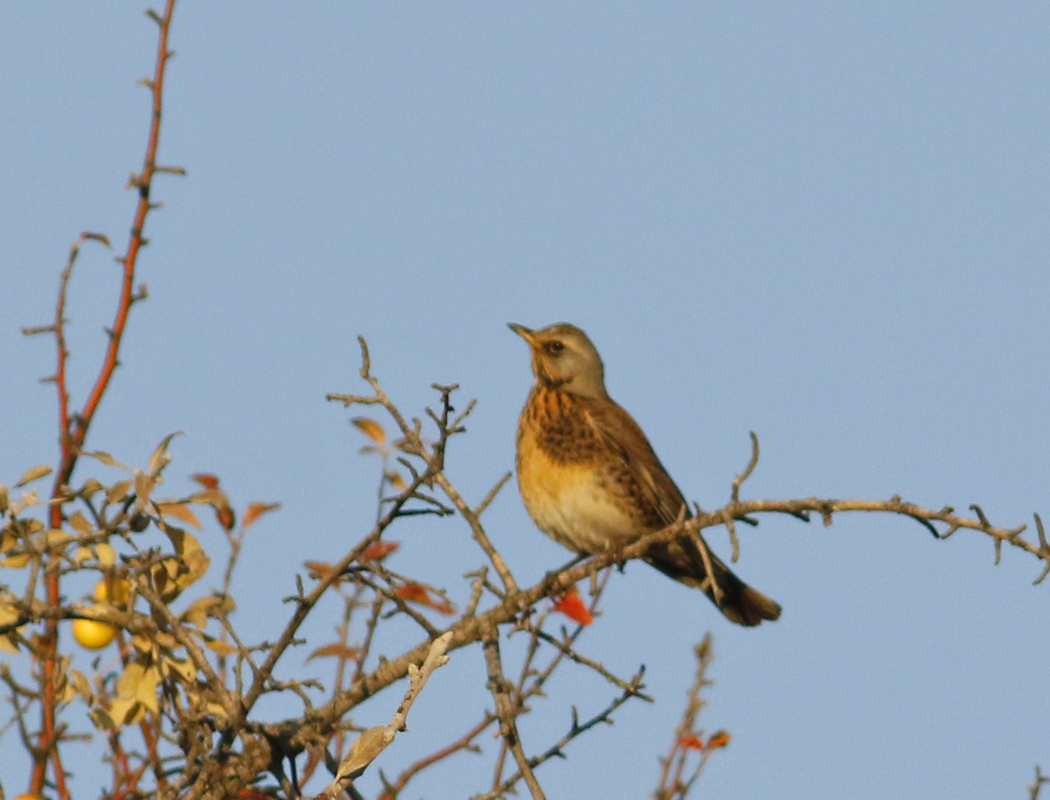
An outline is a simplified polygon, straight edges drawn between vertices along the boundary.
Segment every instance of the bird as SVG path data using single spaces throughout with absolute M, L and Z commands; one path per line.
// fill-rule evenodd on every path
M 517 425 L 516 468 L 519 489 L 526 510 L 538 528 L 560 544 L 582 556 L 597 554 L 626 546 L 646 534 L 691 516 L 686 500 L 661 463 L 639 424 L 606 393 L 603 361 L 586 333 L 574 325 L 562 322 L 536 330 L 514 323 L 507 324 L 529 344 L 534 381 Z M 701 589 L 729 621 L 748 628 L 779 617 L 782 609 L 775 601 L 741 581 L 708 547 L 698 532 L 649 547 L 642 558 L 664 574 L 688 586 Z

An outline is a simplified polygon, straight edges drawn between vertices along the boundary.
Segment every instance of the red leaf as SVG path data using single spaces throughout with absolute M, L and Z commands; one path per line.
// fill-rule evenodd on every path
M 219 480 L 217 476 L 210 474 L 198 473 L 190 476 L 190 478 L 206 488 L 212 490 L 218 489 L 219 485 Z
M 575 586 L 560 598 L 555 601 L 554 610 L 564 614 L 577 623 L 584 626 L 590 626 L 593 622 L 593 616 L 579 595 L 578 591 Z
M 678 738 L 678 743 L 682 748 L 690 749 L 703 750 L 705 746 L 701 739 L 694 735 L 689 735 Z

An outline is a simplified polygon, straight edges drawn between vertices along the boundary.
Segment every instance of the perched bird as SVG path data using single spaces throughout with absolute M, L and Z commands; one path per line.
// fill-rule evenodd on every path
M 584 332 L 571 324 L 560 323 L 535 331 L 515 323 L 508 326 L 529 343 L 535 380 L 520 417 L 517 435 L 517 477 L 524 505 L 537 526 L 556 541 L 581 555 L 594 554 L 629 544 L 645 534 L 663 528 L 691 512 L 681 492 L 668 475 L 639 425 L 605 392 L 603 360 Z M 747 627 L 778 618 L 782 608 L 774 601 L 741 581 L 706 545 L 697 533 L 650 547 L 643 558 L 660 571 L 686 585 L 702 589 L 730 621 Z M 713 571 L 709 576 L 702 548 Z

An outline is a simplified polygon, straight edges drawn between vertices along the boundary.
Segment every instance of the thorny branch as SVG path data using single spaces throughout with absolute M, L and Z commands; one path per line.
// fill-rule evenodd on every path
M 688 693 L 686 707 L 681 721 L 677 727 L 669 754 L 661 760 L 661 769 L 658 787 L 654 796 L 656 800 L 684 800 L 693 785 L 699 777 L 713 750 L 712 746 L 704 742 L 703 732 L 697 727 L 697 720 L 706 702 L 701 692 L 712 683 L 705 676 L 713 657 L 711 637 L 708 633 L 695 649 L 697 668 L 695 679 Z M 696 752 L 700 753 L 689 777 L 683 777 L 691 755 Z M 718 731 L 708 742 L 719 742 L 715 746 L 722 746 L 722 742 L 728 741 L 728 735 Z
M 148 199 L 155 172 L 183 173 L 180 167 L 159 167 L 156 162 L 160 131 L 164 79 L 168 61 L 173 54 L 168 48 L 168 38 L 175 2 L 168 0 L 162 15 L 150 10 L 149 15 L 157 24 L 159 31 L 153 78 L 145 82 L 152 96 L 152 114 L 142 171 L 132 182 L 139 194 L 127 249 L 119 260 L 122 265 L 121 287 L 112 327 L 108 329 L 109 339 L 100 370 L 83 406 L 78 413 L 70 415 L 66 367 L 69 354 L 65 336 L 65 305 L 68 283 L 81 243 L 91 239 L 110 245 L 103 234 L 83 233 L 72 247 L 68 263 L 62 274 L 54 324 L 48 328 L 30 329 L 28 333 L 50 330 L 56 337 L 57 364 L 54 379 L 58 395 L 60 443 L 60 464 L 55 473 L 49 522 L 52 528 L 60 528 L 63 521 L 63 498 L 96 411 L 118 365 L 120 348 L 130 309 L 135 301 L 145 296 L 145 289 L 135 292 L 134 285 L 138 253 L 146 243 L 143 233 L 147 215 L 157 206 Z M 42 692 L 41 713 L 41 730 L 37 744 L 32 750 L 34 765 L 30 786 L 32 794 L 42 795 L 46 778 L 47 764 L 51 763 L 55 790 L 63 800 L 70 796 L 57 746 L 59 733 L 56 723 L 56 710 L 59 704 L 55 691 L 58 675 L 56 660 L 58 641 L 58 623 L 49 622 L 42 640 L 40 683 Z M 49 569 L 46 576 L 48 606 L 57 607 L 62 601 L 57 572 Z

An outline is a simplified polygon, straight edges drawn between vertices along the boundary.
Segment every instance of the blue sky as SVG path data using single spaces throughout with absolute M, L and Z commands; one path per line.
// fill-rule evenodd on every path
M 284 510 L 256 523 L 238 576 L 239 624 L 256 639 L 269 637 L 302 560 L 336 560 L 371 525 L 377 465 L 356 453 L 361 441 L 324 393 L 360 391 L 356 334 L 368 338 L 376 374 L 409 414 L 435 401 L 429 384 L 458 382 L 479 405 L 450 454 L 449 475 L 474 503 L 513 463 L 513 429 L 530 382 L 526 347 L 504 324 L 578 323 L 603 353 L 610 393 L 638 419 L 686 495 L 708 508 L 722 503 L 749 454 L 748 430 L 758 432 L 764 454 L 745 496 L 903 497 L 933 507 L 980 503 L 992 520 L 1009 527 L 1050 512 L 1050 434 L 1047 429 L 1050 262 L 1050 8 L 1034 3 L 671 3 L 253 4 L 250 9 L 185 2 L 176 9 L 160 161 L 186 167 L 186 178 L 160 177 L 139 274 L 151 296 L 134 308 L 122 364 L 88 443 L 141 466 L 162 436 L 179 429 L 167 488 L 187 492 L 189 473 L 216 472 L 236 501 L 280 500 Z M 644 796 L 651 790 L 692 676 L 691 647 L 710 628 L 717 653 L 703 724 L 730 729 L 734 742 L 712 760 L 697 797 L 1015 797 L 1050 754 L 1046 741 L 1046 593 L 1035 561 L 1009 550 L 995 567 L 990 541 L 964 532 L 942 543 L 903 519 L 852 517 L 829 528 L 773 518 L 744 533 L 740 573 L 785 606 L 781 622 L 750 631 L 729 628 L 703 599 L 637 563 L 614 578 L 585 652 L 624 673 L 644 662 L 655 705 L 636 704 L 539 773 L 550 796 Z M 53 389 L 36 382 L 54 367 L 51 342 L 20 337 L 19 326 L 48 323 L 69 245 L 82 230 L 107 232 L 121 253 L 135 197 L 121 189 L 143 156 L 149 97 L 134 81 L 151 70 L 155 30 L 137 5 L 9 4 L 0 5 L 0 286 L 0 414 L 0 483 L 56 453 Z M 472 724 L 487 701 L 480 653 L 459 651 L 414 708 L 409 730 L 383 757 L 387 774 Z M 74 399 L 84 400 L 118 287 L 110 252 L 88 247 L 77 266 L 71 301 Z M 480 564 L 464 525 L 419 521 L 404 525 L 396 568 L 444 582 L 461 603 L 469 591 L 460 574 Z M 488 512 L 487 528 L 523 583 L 568 560 L 531 525 L 511 484 Z M 527 750 L 543 750 L 567 729 L 571 704 L 593 714 L 613 693 L 584 673 L 568 670 L 521 726 Z M 465 755 L 409 795 L 458 798 L 480 789 Z M 386 722 L 398 699 L 361 708 L 360 724 Z M 85 762 L 78 779 L 86 797 L 101 783 Z M 336 622 L 334 610 L 309 631 L 322 641 Z M 5 766 L 4 789 L 22 790 Z M 5 762 L 17 742 L 0 739 Z

